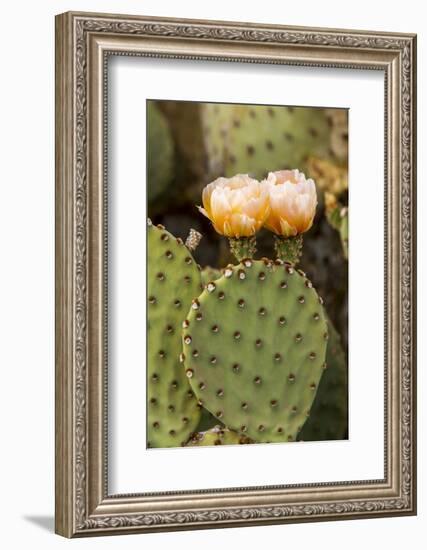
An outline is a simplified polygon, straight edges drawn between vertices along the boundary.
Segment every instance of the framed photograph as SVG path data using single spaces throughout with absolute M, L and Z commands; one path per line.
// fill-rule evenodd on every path
M 68 12 L 56 17 L 56 533 L 69 537 L 407 515 L 416 514 L 416 334 L 415 181 L 416 35 Z

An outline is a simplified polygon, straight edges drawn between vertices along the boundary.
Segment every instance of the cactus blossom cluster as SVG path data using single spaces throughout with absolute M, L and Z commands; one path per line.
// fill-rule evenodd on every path
M 199 207 L 200 212 L 210 219 L 216 231 L 224 236 L 237 238 L 254 236 L 259 229 L 265 227 L 278 235 L 289 237 L 306 232 L 312 225 L 317 204 L 317 197 L 315 184 L 312 179 L 306 179 L 304 174 L 296 170 L 284 170 L 269 173 L 267 178 L 260 182 L 244 174 L 238 174 L 230 178 L 221 177 L 206 186 L 202 194 L 203 207 Z

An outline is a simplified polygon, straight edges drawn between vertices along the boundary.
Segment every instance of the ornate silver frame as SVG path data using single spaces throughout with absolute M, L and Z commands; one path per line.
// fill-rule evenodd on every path
M 416 425 L 415 421 L 416 307 L 416 197 L 415 182 L 416 36 L 407 34 L 323 29 L 81 13 L 66 13 L 56 17 L 56 405 L 56 532 L 66 537 L 324 520 L 416 514 Z M 130 55 L 253 63 L 294 64 L 303 66 L 361 68 L 385 71 L 386 252 L 386 380 L 385 479 L 339 483 L 132 495 L 108 495 L 106 478 L 105 305 L 104 264 L 105 260 L 105 136 L 104 132 L 106 59 L 108 55 Z

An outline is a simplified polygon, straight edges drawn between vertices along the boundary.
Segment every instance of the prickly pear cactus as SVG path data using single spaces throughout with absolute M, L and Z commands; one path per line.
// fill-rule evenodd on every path
M 331 226 L 339 232 L 344 255 L 348 261 L 349 231 L 349 221 L 348 219 L 349 211 L 348 207 L 344 206 L 336 200 L 336 198 L 331 193 L 325 192 L 325 203 L 326 217 Z
M 307 278 L 288 264 L 280 262 L 246 260 L 236 266 L 228 266 L 221 278 L 209 284 L 192 306 L 183 326 L 183 359 L 187 376 L 198 399 L 209 411 L 228 427 L 259 442 L 293 441 L 304 424 L 313 402 L 324 368 L 327 339 L 327 327 L 320 299 Z
M 225 177 L 238 173 L 249 173 L 255 177 L 264 177 L 269 170 L 276 170 L 298 166 L 303 167 L 305 159 L 309 154 L 328 155 L 330 129 L 323 109 L 309 108 L 301 109 L 290 107 L 261 107 L 255 108 L 245 105 L 207 105 L 202 114 L 207 134 L 207 152 L 211 154 L 215 153 L 215 163 L 218 164 L 218 158 L 223 155 L 223 169 Z
M 184 444 L 197 426 L 200 418 L 200 409 L 179 361 L 181 349 L 181 326 L 193 298 L 199 294 L 201 286 L 200 272 L 191 254 L 181 241 L 168 232 L 162 227 L 149 224 L 148 233 L 148 371 L 147 389 L 148 411 L 147 439 L 149 447 L 161 447 L 178 446 Z
M 245 436 L 221 426 L 215 426 L 212 428 L 204 432 L 200 432 L 193 434 L 186 446 L 205 446 L 224 445 L 249 444 L 254 442 Z
M 304 425 L 298 437 L 299 440 L 310 441 L 337 440 L 346 438 L 348 429 L 348 397 L 347 364 L 345 354 L 342 348 L 339 335 L 328 318 L 328 331 L 329 335 L 326 360 L 327 367 L 321 379 L 317 393 L 308 419 Z
M 149 102 L 147 109 L 147 139 L 148 143 L 147 150 L 147 186 L 148 200 L 151 201 L 155 199 L 165 191 L 172 180 L 173 176 L 174 148 L 172 137 L 166 118 L 160 111 L 153 102 Z

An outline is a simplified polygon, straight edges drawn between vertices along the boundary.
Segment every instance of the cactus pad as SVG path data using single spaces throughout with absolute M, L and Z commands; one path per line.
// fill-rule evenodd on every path
M 327 327 L 320 299 L 307 278 L 288 264 L 280 262 L 244 260 L 240 265 L 227 267 L 220 279 L 208 284 L 198 299 L 194 301 L 183 327 L 183 357 L 186 373 L 194 392 L 202 404 L 226 426 L 259 442 L 293 441 L 304 424 L 313 402 L 324 368 L 327 339 Z
M 214 427 L 204 432 L 200 432 L 193 434 L 186 446 L 203 446 L 226 445 L 247 444 L 254 443 L 249 438 L 221 426 L 214 426 Z
M 330 131 L 324 109 L 265 106 L 235 105 L 211 105 L 207 104 L 203 113 L 204 123 L 210 146 L 206 149 L 210 157 L 215 150 L 215 164 L 222 155 L 223 171 L 226 177 L 239 173 L 249 173 L 258 178 L 265 177 L 268 171 L 286 168 L 304 167 L 305 158 L 310 154 L 327 155 L 329 145 Z
M 161 226 L 157 227 L 149 224 L 148 231 L 148 351 L 148 367 L 147 394 L 148 408 L 147 445 L 151 447 L 161 447 L 178 446 L 184 444 L 195 429 L 200 419 L 200 409 L 179 361 L 181 349 L 181 326 L 193 298 L 199 294 L 201 282 L 199 270 L 191 254 L 181 241 L 168 232 Z

